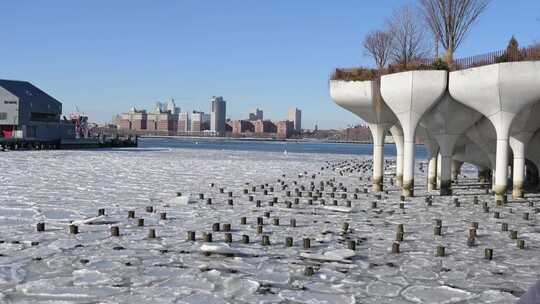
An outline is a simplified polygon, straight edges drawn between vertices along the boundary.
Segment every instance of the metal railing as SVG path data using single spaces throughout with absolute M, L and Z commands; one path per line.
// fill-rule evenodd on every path
M 457 59 L 454 61 L 454 65 L 451 70 L 460 70 L 482 66 L 492 64 L 506 62 L 512 62 L 540 60 L 540 46 L 536 45 L 531 47 L 522 48 L 517 50 L 501 50 L 479 55 Z

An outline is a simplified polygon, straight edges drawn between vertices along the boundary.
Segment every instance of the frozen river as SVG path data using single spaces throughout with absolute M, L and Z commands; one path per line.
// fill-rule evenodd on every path
M 327 161 L 364 160 L 367 156 L 328 154 L 238 151 L 148 147 L 135 149 L 80 151 L 31 151 L 2 153 L 0 167 L 0 303 L 369 303 L 511 303 L 539 278 L 540 270 L 540 230 L 537 225 L 539 203 L 531 197 L 532 207 L 526 202 L 511 202 L 505 206 L 496 206 L 484 190 L 465 186 L 456 192 L 461 206 L 456 207 L 450 198 L 435 197 L 432 207 L 424 203 L 425 190 L 417 190 L 418 197 L 407 201 L 404 210 L 400 208 L 398 187 L 392 187 L 378 201 L 372 193 L 360 193 L 354 200 L 355 188 L 362 189 L 370 173 L 321 170 Z M 324 205 L 318 199 L 309 204 L 308 190 L 312 181 L 317 189 L 321 181 L 325 182 Z M 404 224 L 404 235 L 399 254 L 390 253 L 398 224 Z M 520 250 L 506 232 L 501 231 L 502 223 L 507 223 L 510 230 L 518 230 L 518 238 L 525 240 L 526 248 Z M 225 244 L 223 231 L 212 231 L 213 223 L 231 224 L 232 244 Z M 466 246 L 471 222 L 479 223 L 475 247 Z M 434 235 L 434 219 L 442 219 L 442 236 Z M 202 232 L 213 232 L 213 243 L 203 243 Z M 446 257 L 436 257 L 435 252 L 438 245 L 446 246 Z M 336 188 L 337 207 L 327 194 L 332 188 L 331 182 Z M 484 259 L 484 248 L 493 248 L 493 261 Z M 186 240 L 187 230 L 196 232 L 196 242 Z M 78 226 L 79 234 L 69 234 L 70 221 Z M 263 217 L 263 234 L 258 233 L 257 217 Z M 111 226 L 119 227 L 120 237 L 111 236 Z M 36 232 L 38 222 L 45 222 L 45 232 Z M 262 235 L 269 236 L 270 246 L 261 245 Z M 293 237 L 293 247 L 285 247 L 285 237 Z M 356 251 L 346 249 L 350 240 L 356 241 Z M 293 190 L 302 186 L 306 188 L 299 198 Z M 310 238 L 311 248 L 303 249 L 304 238 Z M 242 234 L 250 237 L 250 244 L 241 244 Z M 315 271 L 311 277 L 304 274 L 308 265 Z M 228 204 L 228 191 L 233 191 L 233 206 Z M 351 227 L 344 233 L 341 227 L 346 221 Z M 149 238 L 149 229 L 155 229 L 156 238 Z M 479 195 L 479 204 L 473 204 L 473 194 Z M 135 219 L 128 219 L 128 211 L 135 211 Z M 417 183 L 422 184 L 422 172 L 418 172 Z M 144 218 L 144 226 L 138 227 L 138 218 Z M 96 216 L 103 207 L 106 216 Z M 279 202 L 270 207 L 274 195 Z M 481 205 L 488 201 L 489 213 Z M 186 194 L 191 194 L 191 201 L 186 204 Z M 291 219 L 296 220 L 296 228 L 289 224 Z M 241 225 L 241 217 L 246 217 L 246 225 Z M 351 209 L 346 206 L 346 200 L 351 200 Z M 289 187 L 282 191 L 281 181 Z M 184 197 L 176 198 L 176 192 L 181 192 Z M 292 191 L 291 197 L 286 197 L 286 190 Z M 530 219 L 522 219 L 527 211 Z M 166 211 L 166 219 L 159 218 Z

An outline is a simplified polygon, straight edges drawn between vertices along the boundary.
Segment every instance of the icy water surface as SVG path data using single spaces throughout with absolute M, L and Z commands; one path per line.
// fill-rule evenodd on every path
M 79 151 L 31 151 L 2 153 L 0 167 L 0 303 L 374 303 L 512 303 L 537 279 L 540 272 L 540 232 L 535 211 L 540 203 L 511 202 L 504 207 L 495 205 L 484 190 L 460 188 L 456 194 L 461 206 L 456 207 L 450 198 L 434 197 L 433 207 L 425 205 L 423 188 L 416 190 L 418 197 L 407 201 L 404 209 L 400 209 L 397 187 L 389 186 L 390 192 L 377 201 L 373 193 L 364 194 L 362 190 L 370 173 L 321 170 L 328 160 L 333 163 L 345 160 L 363 161 L 365 156 L 203 150 L 189 149 L 141 148 L 137 149 Z M 325 184 L 323 205 L 320 199 L 309 204 L 308 190 L 312 181 L 318 190 L 321 180 Z M 404 224 L 404 235 L 399 254 L 391 254 L 397 224 Z M 503 221 L 525 241 L 526 249 L 518 249 L 508 232 L 500 231 Z M 231 224 L 232 244 L 224 243 L 225 232 L 212 230 L 213 223 Z M 466 246 L 471 222 L 479 222 L 475 247 Z M 263 246 L 257 228 L 257 217 L 263 217 L 263 235 L 270 237 L 270 246 Z M 434 219 L 442 219 L 442 236 L 434 236 Z M 494 260 L 484 260 L 484 248 L 494 248 Z M 446 257 L 435 257 L 437 245 L 446 246 Z M 203 243 L 202 232 L 212 233 L 213 243 Z M 69 234 L 70 221 L 79 227 L 79 234 Z M 196 232 L 196 242 L 186 240 L 187 230 Z M 337 188 L 335 193 L 336 207 L 328 193 L 332 192 L 331 182 Z M 45 222 L 45 232 L 36 232 L 37 222 Z M 111 236 L 111 226 L 119 227 L 120 237 Z M 285 247 L 285 237 L 293 237 L 293 247 Z M 303 238 L 310 238 L 311 248 L 303 249 Z M 357 241 L 356 251 L 347 249 L 350 240 Z M 314 268 L 313 276 L 304 275 L 307 266 Z M 250 236 L 250 244 L 242 244 L 242 235 Z M 299 197 L 293 189 L 302 187 L 307 187 Z M 233 206 L 228 204 L 228 191 L 233 193 Z M 490 209 L 486 214 L 481 204 L 487 201 Z M 473 204 L 473 194 L 479 194 L 479 204 Z M 127 219 L 129 210 L 135 211 L 135 219 Z M 149 229 L 155 229 L 156 238 L 149 238 Z M 422 172 L 418 172 L 417 183 L 423 184 Z M 105 208 L 106 216 L 97 216 L 100 208 Z M 342 226 L 346 222 L 351 225 L 344 233 Z M 525 212 L 531 213 L 529 220 L 522 219 Z M 275 195 L 279 203 L 269 206 Z M 296 219 L 296 228 L 290 225 L 290 219 Z M 359 188 L 358 199 L 354 199 L 355 188 Z M 247 217 L 246 225 L 241 225 L 241 217 Z M 144 219 L 144 226 L 138 227 L 139 218 Z M 279 178 L 289 187 L 284 191 Z M 494 218 L 494 211 L 500 212 L 500 219 Z M 346 206 L 346 200 L 351 200 L 351 209 Z M 166 212 L 166 220 L 159 215 Z M 261 199 L 261 208 L 255 205 Z

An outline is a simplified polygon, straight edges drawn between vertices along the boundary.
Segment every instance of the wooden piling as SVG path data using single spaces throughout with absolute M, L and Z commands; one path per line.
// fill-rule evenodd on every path
M 392 247 L 392 253 L 395 254 L 399 254 L 400 252 L 400 243 L 398 242 L 393 242 Z
M 167 218 L 167 213 L 163 212 L 161 213 L 160 214 L 160 219 L 162 220 L 166 220 Z
M 145 208 L 146 212 L 151 213 L 152 213 L 154 209 L 153 210 L 153 206 L 148 206 Z
M 437 246 L 436 255 L 438 257 L 444 257 L 445 255 L 445 247 L 443 246 Z
M 311 245 L 311 240 L 308 238 L 304 238 L 303 241 L 303 248 L 306 249 L 310 249 Z
M 131 210 L 129 210 L 128 213 L 128 218 L 135 218 L 135 211 Z
M 150 239 L 154 239 L 156 238 L 156 234 L 155 229 L 149 229 L 148 234 L 148 238 Z
M 270 240 L 268 235 L 263 235 L 262 238 L 262 245 L 265 246 L 270 246 Z
M 203 241 L 206 242 L 212 242 L 212 233 L 207 232 L 203 232 Z
M 486 248 L 484 252 L 485 253 L 484 255 L 485 259 L 490 260 L 494 259 L 493 258 L 493 249 L 489 248 Z
M 285 246 L 288 247 L 292 247 L 293 245 L 293 238 L 291 237 L 286 237 L 285 242 Z
M 98 209 L 98 216 L 104 216 L 105 214 L 105 209 L 101 208 L 102 209 Z
M 195 241 L 195 236 L 196 238 L 195 231 L 187 231 L 187 233 L 186 240 L 189 241 Z
M 137 226 L 139 227 L 143 227 L 144 225 L 144 220 L 143 218 L 139 218 L 137 222 Z
M 356 241 L 354 240 L 349 240 L 347 244 L 348 244 L 348 249 L 352 250 L 356 250 Z
M 69 225 L 69 232 L 72 234 L 78 234 L 78 226 L 76 225 Z
M 296 219 L 290 219 L 290 227 L 296 227 Z
M 113 226 L 109 229 L 111 230 L 111 236 L 115 237 L 119 237 L 120 235 L 119 231 L 119 227 L 117 226 Z
M 214 223 L 212 226 L 212 231 L 215 232 L 219 232 L 220 230 L 220 223 Z
M 39 222 L 41 223 L 37 223 L 36 228 L 37 232 L 44 232 L 45 230 L 45 223 L 43 222 Z
M 232 243 L 232 233 L 225 233 L 224 236 L 224 241 L 227 243 Z

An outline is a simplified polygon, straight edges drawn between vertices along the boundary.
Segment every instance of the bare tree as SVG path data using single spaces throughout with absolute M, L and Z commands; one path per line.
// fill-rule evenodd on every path
M 391 17 L 387 21 L 392 39 L 392 46 L 391 55 L 393 60 L 397 63 L 406 65 L 413 61 L 423 58 L 427 55 L 426 40 L 425 30 L 418 21 L 419 20 L 417 11 L 411 6 L 407 5 L 395 11 Z
M 446 50 L 445 61 L 450 65 L 453 61 L 453 55 L 463 41 L 472 26 L 481 14 L 487 7 L 491 0 L 420 0 L 420 4 L 427 23 L 433 32 L 436 38 Z
M 370 56 L 375 62 L 378 68 L 380 69 L 384 68 L 387 64 L 389 60 L 392 48 L 392 35 L 387 31 L 377 30 L 369 33 L 365 38 L 363 44 L 366 54 Z

